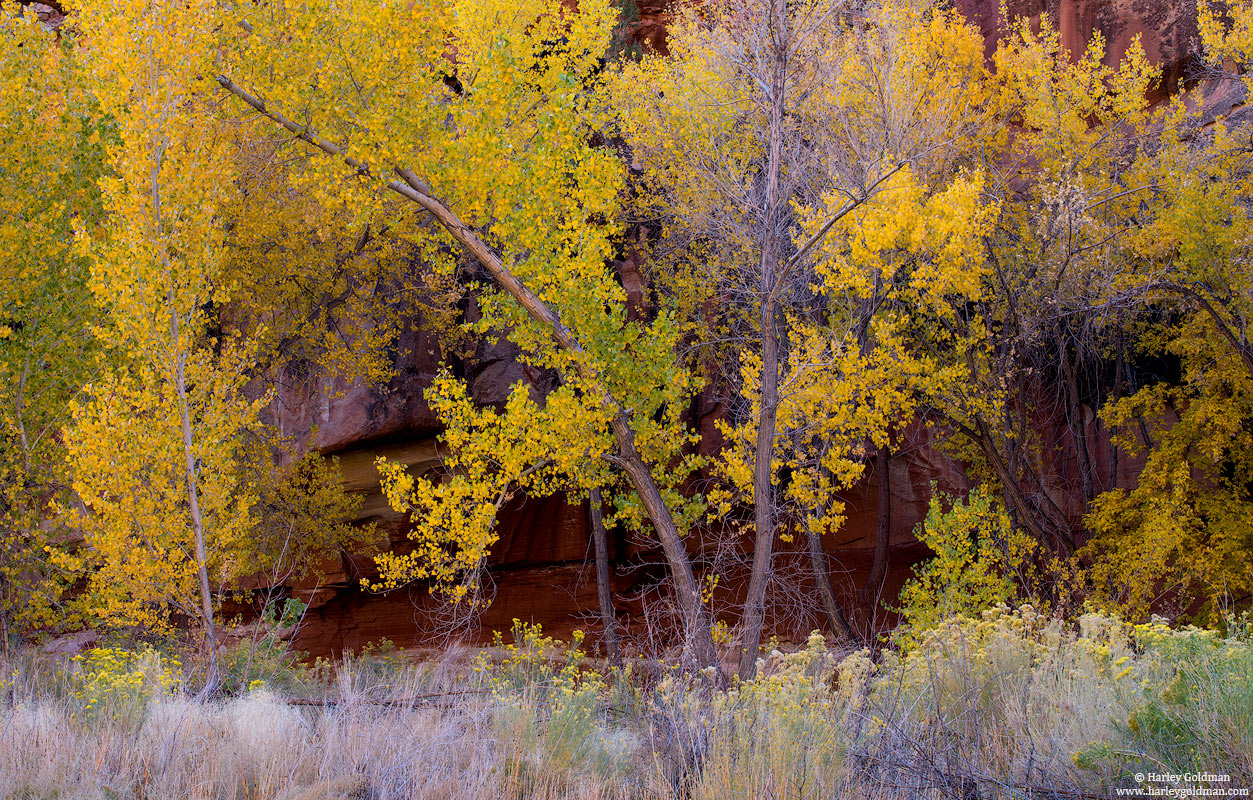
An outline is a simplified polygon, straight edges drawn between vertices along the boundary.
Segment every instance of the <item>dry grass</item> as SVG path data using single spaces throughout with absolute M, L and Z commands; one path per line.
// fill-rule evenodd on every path
M 1247 640 L 1120 624 L 1089 617 L 1078 630 L 1025 613 L 999 611 L 979 621 L 948 622 L 903 651 L 834 653 L 817 637 L 798 652 L 768 656 L 760 679 L 724 693 L 682 676 L 597 675 L 540 637 L 472 665 L 350 661 L 339 665 L 333 678 L 304 692 L 326 700 L 299 706 L 265 688 L 210 702 L 145 687 L 138 707 L 113 696 L 87 713 L 72 666 L 26 655 L 3 673 L 10 676 L 0 712 L 0 796 L 8 798 L 166 798 L 324 800 L 331 798 L 777 798 L 1036 798 L 1107 797 L 1136 771 L 1208 770 L 1231 775 L 1232 786 L 1253 786 L 1253 660 Z

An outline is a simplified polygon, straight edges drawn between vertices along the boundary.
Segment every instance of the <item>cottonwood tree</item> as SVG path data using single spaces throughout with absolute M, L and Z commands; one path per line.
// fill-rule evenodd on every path
M 918 342 L 918 332 L 942 329 L 944 321 L 965 316 L 969 306 L 986 292 L 988 273 L 978 250 L 998 207 L 987 191 L 986 166 L 971 155 L 1000 135 L 1000 117 L 976 32 L 955 14 L 926 4 L 888 3 L 866 8 L 834 43 L 832 88 L 809 107 L 814 120 L 827 120 L 839 133 L 823 140 L 823 160 L 855 175 L 886 153 L 896 160 L 900 170 L 886 174 L 877 192 L 835 224 L 812 249 L 814 285 L 826 304 L 825 320 L 831 338 L 824 364 L 829 388 L 809 392 L 811 406 L 798 416 L 797 472 L 810 480 L 809 508 L 832 507 L 837 525 L 842 503 L 812 504 L 832 490 L 819 488 L 827 473 L 845 474 L 834 486 L 841 489 L 857 476 L 872 447 L 878 488 L 878 516 L 872 565 L 860 594 L 866 626 L 872 625 L 886 574 L 892 521 L 890 453 L 895 432 L 910 422 L 941 388 L 966 381 L 966 365 L 943 359 Z M 833 198 L 828 195 L 800 213 L 805 243 L 821 232 Z M 979 349 L 969 336 L 949 334 L 943 344 L 959 352 Z M 819 452 L 833 444 L 837 447 L 818 467 L 801 468 L 805 452 Z M 865 437 L 860 447 L 852 437 L 859 431 Z
M 398 337 L 404 325 L 420 326 L 447 349 L 456 350 L 461 343 L 452 320 L 465 290 L 433 271 L 415 275 L 411 264 L 425 255 L 385 225 L 373 225 L 349 205 L 319 202 L 319 189 L 304 169 L 311 155 L 293 149 L 289 133 L 232 102 L 222 111 L 234 186 L 218 212 L 224 234 L 221 276 L 233 289 L 229 303 L 213 308 L 210 328 L 255 341 L 258 361 L 251 371 L 255 380 L 273 385 L 277 392 L 298 383 L 314 383 L 319 391 L 333 392 L 346 383 L 383 384 L 393 376 Z M 286 409 L 278 396 L 263 416 L 284 435 L 299 432 L 286 430 Z M 295 442 L 286 442 L 278 448 L 289 451 Z
M 337 237 L 329 231 L 352 227 L 342 210 L 318 207 L 292 183 L 277 143 L 197 102 L 197 83 L 178 73 L 184 62 L 152 49 L 111 72 L 105 57 L 109 36 L 134 35 L 148 24 L 134 7 L 107 22 L 121 28 L 86 42 L 102 11 L 88 8 L 58 33 L 47 29 L 15 5 L 4 9 L 6 124 L 14 147 L 5 154 L 4 323 L 0 344 L 4 374 L 3 498 L 4 552 L 0 625 L 26 632 L 88 624 L 162 624 L 172 609 L 194 620 L 204 615 L 190 521 L 185 454 L 170 446 L 183 435 L 172 363 L 186 357 L 183 373 L 211 585 L 239 580 L 253 570 L 281 583 L 341 546 L 358 546 L 369 531 L 346 527 L 354 503 L 341 491 L 335 466 L 300 456 L 293 443 L 258 421 L 242 391 L 293 364 L 314 364 L 325 376 L 376 381 L 389 371 L 383 361 L 406 303 L 377 303 L 376 296 L 403 289 L 396 278 L 405 250 L 367 226 Z M 150 166 L 197 167 L 180 125 L 211 127 L 213 146 L 200 155 L 227 168 L 187 175 L 204 180 L 212 206 L 192 220 L 179 208 L 188 190 L 176 168 L 138 186 L 133 163 L 128 185 L 111 168 L 148 156 Z M 161 260 L 159 244 L 132 261 L 126 248 L 163 225 L 172 243 L 169 272 L 142 260 Z M 165 221 L 127 204 L 133 191 L 164 200 Z M 144 152 L 143 123 L 154 124 L 165 153 Z M 182 44 L 212 28 L 212 18 L 182 18 L 176 25 L 209 24 L 182 34 Z M 153 83 L 126 83 L 136 62 L 158 72 Z M 236 494 L 244 499 L 229 521 L 213 508 Z M 131 98 L 161 110 L 136 125 Z M 275 402 L 265 413 L 282 428 L 283 409 Z M 75 523 L 88 535 L 85 549 L 78 547 Z M 87 591 L 63 591 L 81 580 Z M 210 232 L 196 240 L 193 226 Z
M 1209 125 L 1184 97 L 1161 112 L 1156 130 L 1125 169 L 1125 191 L 1134 200 L 1118 209 L 1130 230 L 1121 246 L 1127 266 L 1099 299 L 1101 308 L 1132 314 L 1141 321 L 1132 340 L 1133 353 L 1178 359 L 1178 377 L 1159 380 L 1108 403 L 1101 413 L 1122 450 L 1145 460 L 1134 485 L 1112 488 L 1097 497 L 1085 522 L 1095 536 L 1085 549 L 1097 598 L 1139 618 L 1170 601 L 1179 606 L 1201 599 L 1200 615 L 1212 622 L 1250 602 L 1253 586 L 1247 566 L 1253 547 L 1253 351 L 1250 341 L 1253 287 L 1249 245 L 1253 225 L 1248 206 L 1253 168 L 1248 122 L 1218 119 Z M 1206 54 L 1219 80 L 1238 81 L 1241 75 L 1223 75 L 1223 63 L 1245 73 L 1250 62 L 1253 5 L 1235 2 L 1223 21 L 1207 3 L 1200 7 L 1200 27 Z
M 202 88 L 204 76 L 211 73 L 221 25 L 215 2 L 172 3 L 88 0 L 78 6 L 73 24 L 81 33 L 81 51 L 93 94 L 118 132 L 108 177 L 101 181 L 108 224 L 81 243 L 91 260 L 90 288 L 107 317 L 98 334 L 121 353 L 120 362 L 86 387 L 86 398 L 73 404 L 73 423 L 66 435 L 74 489 L 87 508 L 80 520 L 92 549 L 83 556 L 91 567 L 87 597 L 104 623 L 149 626 L 164 624 L 172 607 L 198 622 L 203 632 L 207 663 L 206 691 L 215 689 L 217 678 L 213 583 L 223 572 L 223 555 L 235 549 L 250 528 L 251 493 L 238 479 L 236 455 L 243 433 L 258 426 L 257 415 L 266 398 L 246 399 L 242 388 L 255 350 L 250 342 L 223 342 L 208 335 L 206 309 L 229 301 L 231 287 L 220 278 L 224 234 L 216 216 L 231 188 L 232 171 L 218 116 Z
M 440 3 L 420 9 L 400 2 L 353 11 L 328 3 L 275 2 L 246 7 L 240 13 L 241 37 L 216 74 L 221 87 L 326 157 L 308 163 L 309 182 L 328 205 L 346 206 L 408 238 L 436 269 L 453 270 L 460 252 L 486 282 L 479 297 L 475 332 L 503 332 L 522 349 L 526 363 L 560 375 L 558 387 L 540 399 L 517 387 L 503 409 L 476 409 L 463 382 L 446 373 L 427 395 L 446 423 L 453 476 L 445 483 L 407 475 L 393 465 L 382 465 L 385 487 L 394 505 L 414 511 L 416 554 L 381 557 L 381 588 L 424 577 L 459 598 L 473 594 L 472 574 L 494 540 L 494 513 L 510 493 L 583 492 L 612 482 L 611 471 L 621 472 L 632 491 L 622 516 L 646 520 L 661 540 L 684 624 L 686 657 L 695 665 L 716 665 L 709 622 L 682 538 L 686 500 L 676 486 L 689 467 L 680 451 L 689 438 L 679 414 L 698 383 L 674 362 L 678 328 L 668 313 L 646 324 L 627 321 L 624 292 L 607 268 L 623 168 L 611 153 L 588 143 L 607 115 L 598 73 L 615 15 L 607 2 L 580 3 L 577 12 L 556 1 L 537 8 L 502 2 Z
M 999 107 L 1013 133 L 991 143 L 984 161 L 990 176 L 989 190 L 1001 203 L 994 233 L 988 237 L 986 260 L 991 270 L 990 290 L 976 307 L 982 324 L 976 331 L 959 316 L 945 329 L 983 341 L 982 358 L 967 358 L 970 379 L 936 400 L 935 409 L 961 435 L 969 449 L 957 448 L 977 476 L 995 482 L 1017 524 L 1062 557 L 1074 550 L 1077 515 L 1059 505 L 1050 465 L 1067 462 L 1078 475 L 1077 495 L 1090 500 L 1100 488 L 1095 481 L 1096 463 L 1084 400 L 1096 405 L 1080 388 L 1088 370 L 1099 370 L 1100 330 L 1114 322 L 1090 311 L 1099 292 L 1126 267 L 1118 252 L 1128 210 L 1142 200 L 1119 170 L 1147 123 L 1147 92 L 1157 76 L 1137 44 L 1130 48 L 1117 68 L 1104 65 L 1104 43 L 1098 36 L 1080 53 L 1070 53 L 1047 18 L 1036 30 L 1024 20 L 1015 21 L 994 55 Z M 1072 432 L 1074 459 L 1054 451 L 1036 434 L 1035 421 L 1049 412 L 1047 391 L 1059 389 L 1055 407 L 1062 410 Z
M 89 328 L 100 320 L 88 286 L 89 262 L 72 247 L 75 226 L 89 228 L 99 223 L 100 205 L 96 181 L 101 171 L 106 133 L 95 124 L 78 62 L 68 42 L 41 26 L 33 13 L 13 3 L 0 8 L 0 127 L 5 132 L 0 147 L 0 338 L 0 637 L 7 652 L 10 631 L 28 632 L 72 624 L 74 617 L 61 593 L 76 577 L 60 571 L 49 552 L 62 552 L 71 536 L 62 527 L 49 524 L 49 503 L 70 500 L 60 430 L 68 418 L 68 404 L 93 372 L 99 349 Z
M 954 448 L 967 459 L 972 475 L 997 487 L 1016 524 L 1038 541 L 1056 584 L 1058 575 L 1087 575 L 1094 598 L 1141 617 L 1173 590 L 1214 600 L 1247 594 L 1245 577 L 1232 571 L 1247 550 L 1246 474 L 1241 420 L 1247 419 L 1244 311 L 1249 299 L 1243 248 L 1248 150 L 1221 122 L 1207 132 L 1188 99 L 1153 110 L 1147 96 L 1159 76 L 1136 43 L 1115 67 L 1105 66 L 1104 41 L 1098 36 L 1080 53 L 1069 52 L 1047 19 L 1038 27 L 1017 21 L 994 55 L 1001 112 L 1013 123 L 1013 135 L 991 144 L 987 167 L 1001 210 L 986 250 L 994 279 L 975 307 L 982 325 L 972 328 L 969 316 L 954 317 L 940 329 L 985 342 L 967 361 L 970 379 L 937 396 L 931 410 L 962 435 L 970 449 Z M 1068 452 L 1042 437 L 1036 421 L 1059 411 L 1067 427 Z M 1120 457 L 1146 458 L 1134 487 L 1117 486 Z M 1091 411 L 1104 405 L 1100 420 L 1113 435 L 1103 479 L 1097 449 L 1102 444 Z M 1156 377 L 1142 363 L 1178 357 L 1184 379 Z M 919 344 L 941 355 L 949 348 L 920 337 Z M 1082 548 L 1083 526 L 1094 538 Z M 1064 561 L 1079 546 L 1077 560 Z
M 804 530 L 814 556 L 821 554 L 820 535 L 838 529 L 844 511 L 837 494 L 859 478 L 874 450 L 880 454 L 880 490 L 887 499 L 886 456 L 892 424 L 911 415 L 923 383 L 953 377 L 910 351 L 900 333 L 921 314 L 978 292 L 979 272 L 972 260 L 989 216 L 980 197 L 981 177 L 953 170 L 954 139 L 970 139 L 986 123 L 981 86 L 986 82 L 977 36 L 951 15 L 906 4 L 883 4 L 861 17 L 843 13 L 840 3 L 728 2 L 701 8 L 676 24 L 669 53 L 626 68 L 619 81 L 624 130 L 643 173 L 644 213 L 663 223 L 657 283 L 678 299 L 703 363 L 735 365 L 714 379 L 733 406 L 718 467 L 727 488 L 717 509 L 725 515 L 735 499 L 753 504 L 753 561 L 741 625 L 739 675 L 748 679 L 755 671 L 774 537 Z M 852 636 L 823 569 L 824 606 L 834 628 Z M 879 533 L 873 599 L 884 571 L 889 518 L 885 513 Z

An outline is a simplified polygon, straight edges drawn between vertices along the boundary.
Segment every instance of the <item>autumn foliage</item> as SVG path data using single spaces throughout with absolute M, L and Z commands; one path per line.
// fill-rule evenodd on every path
M 78 0 L 55 31 L 13 1 L 0 12 L 0 610 L 5 640 L 80 627 L 192 631 L 203 640 L 212 685 L 224 602 L 243 585 L 284 585 L 339 549 L 364 548 L 370 532 L 347 525 L 357 507 L 306 433 L 285 430 L 277 391 L 283 375 L 384 387 L 395 374 L 401 331 L 425 324 L 444 361 L 423 399 L 442 424 L 442 468 L 422 475 L 386 458 L 376 464 L 388 503 L 411 516 L 410 548 L 381 552 L 362 592 L 421 584 L 455 604 L 477 607 L 502 508 L 516 497 L 605 498 L 605 522 L 656 542 L 671 586 L 682 664 L 722 678 L 714 631 L 735 625 L 739 678 L 755 674 L 776 542 L 807 541 L 825 593 L 812 599 L 838 636 L 863 640 L 881 610 L 891 508 L 883 504 L 871 578 L 837 597 L 819 554 L 844 527 L 847 494 L 873 471 L 883 482 L 908 430 L 920 430 L 963 469 L 964 485 L 938 487 L 917 536 L 935 552 L 892 608 L 917 627 L 1003 601 L 1069 614 L 1088 602 L 1138 621 L 1160 612 L 1220 625 L 1253 598 L 1252 130 L 1238 113 L 1213 115 L 1199 90 L 1150 105 L 1160 74 L 1137 42 L 1112 67 L 1099 34 L 1080 53 L 1067 50 L 1054 23 L 1006 19 L 994 52 L 959 14 L 927 1 L 735 0 L 676 6 L 665 53 L 618 48 L 621 8 L 605 0 L 399 2 Z M 1200 5 L 1199 29 L 1212 82 L 1239 81 L 1253 56 L 1253 4 Z M 519 383 L 498 406 L 475 401 L 456 356 L 466 347 L 507 340 L 545 388 Z M 719 618 L 708 601 L 721 576 L 699 553 L 703 534 L 730 528 L 750 541 L 747 598 Z M 629 248 L 644 262 L 645 298 L 632 300 L 612 262 Z M 725 409 L 703 441 L 690 410 L 699 397 Z M 1064 441 L 1049 440 L 1039 420 L 1058 421 Z

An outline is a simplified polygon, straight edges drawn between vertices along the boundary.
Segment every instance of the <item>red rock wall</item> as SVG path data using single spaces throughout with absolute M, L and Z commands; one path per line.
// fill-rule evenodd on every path
M 511 502 L 498 519 L 500 538 L 489 561 L 495 600 L 473 627 L 454 630 L 461 640 L 486 641 L 493 630 L 508 629 L 513 618 L 543 623 L 545 629 L 566 637 L 575 627 L 595 631 L 597 605 L 585 503 L 573 504 L 560 497 Z M 370 558 L 345 554 L 323 568 L 321 577 L 294 587 L 294 595 L 310 603 L 306 622 L 295 638 L 296 646 L 317 655 L 355 648 L 384 636 L 404 646 L 430 645 L 446 634 L 451 611 L 432 600 L 421 586 L 377 596 L 361 590 L 360 579 L 375 575 Z M 892 597 L 925 551 L 910 533 L 925 514 L 933 482 L 952 492 L 967 485 L 958 466 L 933 447 L 930 431 L 919 426 L 907 431 L 892 462 L 892 551 L 885 589 Z M 429 436 L 342 451 L 338 454 L 347 487 L 363 495 L 360 520 L 374 523 L 391 548 L 405 549 L 406 519 L 386 506 L 372 461 L 380 454 L 424 470 L 439 463 L 435 439 Z M 645 605 L 663 616 L 666 598 L 661 560 L 651 541 L 630 540 L 618 533 L 610 541 L 615 600 L 628 640 L 648 635 L 643 622 Z M 873 474 L 846 495 L 848 524 L 825 543 L 835 581 L 848 609 L 869 571 L 876 524 L 878 479 Z M 779 569 L 781 583 L 773 594 L 779 601 L 772 629 L 787 638 L 824 625 L 814 605 L 804 610 L 785 598 L 814 595 L 807 555 L 800 544 L 780 546 Z M 714 606 L 733 609 L 745 581 L 734 566 L 723 578 Z M 711 556 L 725 532 L 701 532 L 688 540 L 694 557 Z M 738 542 L 742 552 L 749 552 L 749 540 Z

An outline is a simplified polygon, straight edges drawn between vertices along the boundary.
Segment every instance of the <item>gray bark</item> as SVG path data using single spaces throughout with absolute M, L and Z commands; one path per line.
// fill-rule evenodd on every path
M 621 666 L 622 661 L 617 632 L 616 616 L 611 593 L 607 538 L 603 518 L 601 493 L 599 489 L 592 489 L 589 501 L 589 509 L 592 537 L 594 546 L 597 589 L 605 647 L 611 666 Z

